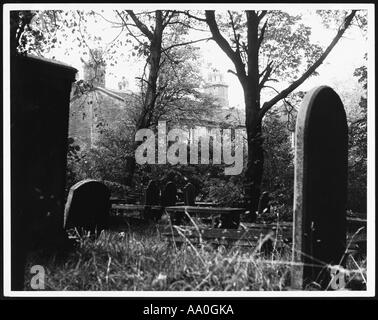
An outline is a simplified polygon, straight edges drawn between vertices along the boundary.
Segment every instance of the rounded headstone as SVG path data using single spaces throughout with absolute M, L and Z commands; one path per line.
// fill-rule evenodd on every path
M 144 214 L 147 219 L 148 220 L 152 220 L 157 221 L 160 219 L 162 214 L 162 210 L 155 210 L 148 206 L 159 205 L 160 205 L 160 191 L 155 180 L 150 180 L 147 187 L 145 191 L 144 199 L 144 203 L 147 207 L 144 210 Z
M 189 182 L 184 188 L 184 202 L 186 206 L 194 206 L 195 204 L 196 193 L 196 189 L 193 184 Z
M 160 191 L 155 180 L 150 180 L 146 189 L 145 194 L 145 205 L 159 205 L 160 203 Z
M 173 206 L 176 204 L 177 198 L 177 190 L 176 186 L 172 181 L 168 181 L 162 193 L 161 200 L 162 207 L 163 206 Z
M 76 228 L 80 232 L 84 230 L 98 233 L 102 230 L 107 228 L 109 218 L 110 206 L 110 191 L 102 182 L 95 180 L 88 179 L 79 182 L 72 186 L 69 192 L 65 208 L 64 221 L 64 225 L 65 229 Z
M 292 288 L 303 289 L 308 284 L 315 281 L 325 288 L 328 284 L 330 279 L 330 274 L 323 268 L 327 265 L 338 265 L 343 263 L 346 240 L 346 211 L 347 189 L 348 141 L 348 131 L 346 114 L 341 100 L 334 90 L 327 86 L 323 86 L 314 89 L 307 93 L 301 106 L 297 117 L 296 130 L 294 203 L 293 253 Z

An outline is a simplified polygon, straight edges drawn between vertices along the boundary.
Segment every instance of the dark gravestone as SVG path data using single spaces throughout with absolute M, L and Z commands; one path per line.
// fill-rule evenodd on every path
M 226 214 L 223 214 L 220 219 L 220 228 L 229 229 L 238 229 L 240 222 L 240 213 L 230 213 Z
M 147 187 L 145 191 L 144 202 L 145 205 L 150 206 L 154 205 L 156 206 L 160 205 L 160 191 L 157 185 L 156 181 L 150 180 Z M 144 213 L 145 217 L 149 220 L 159 220 L 162 214 L 162 210 L 152 210 L 152 208 L 146 207 Z
M 172 181 L 168 181 L 162 193 L 161 199 L 161 203 L 163 207 L 169 206 L 173 206 L 176 204 L 177 198 L 177 190 L 176 186 Z M 173 224 L 180 224 L 185 214 L 180 213 L 176 213 L 171 216 L 171 220 Z
M 145 194 L 144 204 L 147 205 L 159 205 L 160 203 L 160 191 L 157 185 L 156 181 L 150 180 L 146 189 Z
M 186 206 L 194 206 L 195 204 L 196 193 L 196 189 L 192 183 L 188 183 L 184 188 L 184 202 Z
M 305 97 L 298 114 L 296 126 L 296 143 L 295 166 L 293 248 L 292 288 L 303 289 L 310 283 L 314 281 L 326 288 L 330 281 L 330 270 L 325 268 L 325 264 L 334 265 L 344 264 L 343 260 L 346 241 L 346 216 L 347 182 L 348 131 L 345 111 L 342 102 L 337 94 L 329 87 L 323 86 L 311 90 Z
M 64 225 L 65 229 L 76 228 L 80 233 L 82 230 L 100 233 L 100 231 L 107 228 L 109 220 L 110 204 L 110 190 L 101 182 L 88 179 L 79 182 L 71 187 L 66 204 L 64 217 L 65 217 Z
M 261 196 L 259 200 L 258 209 L 258 215 L 260 216 L 264 213 L 270 213 L 270 197 L 269 192 L 265 191 L 264 191 Z
M 244 184 L 244 191 L 245 205 L 248 210 L 248 215 L 247 213 L 246 220 L 249 222 L 255 222 L 257 218 L 257 211 L 254 211 L 254 207 L 256 207 L 259 205 L 253 203 L 258 202 L 258 197 L 256 200 L 252 195 L 258 194 L 261 192 L 252 184 L 254 183 L 248 183 Z
M 176 204 L 177 196 L 177 190 L 176 186 L 172 181 L 168 181 L 162 193 L 161 200 L 161 201 L 162 206 L 173 206 Z
M 68 239 L 63 229 L 63 220 L 66 174 L 68 139 L 68 122 L 71 85 L 75 80 L 76 69 L 56 61 L 38 58 L 30 55 L 26 56 L 11 56 L 10 76 L 11 130 L 11 238 L 12 247 L 11 256 L 11 284 L 12 290 L 23 290 L 25 272 L 24 267 L 26 254 L 30 245 L 37 245 L 33 243 L 40 234 L 45 236 L 44 244 L 55 246 L 55 250 L 60 253 Z M 40 249 L 44 249 L 43 246 L 38 245 Z

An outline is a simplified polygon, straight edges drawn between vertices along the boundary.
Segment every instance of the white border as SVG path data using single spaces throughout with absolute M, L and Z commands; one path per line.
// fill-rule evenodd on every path
M 285 3 L 269 4 L 237 4 L 233 3 L 225 4 L 155 4 L 108 4 L 62 4 L 4 4 L 3 9 L 3 114 L 3 151 L 4 156 L 3 173 L 4 179 L 3 183 L 4 197 L 3 212 L 4 242 L 4 296 L 9 297 L 202 297 L 323 297 L 375 297 L 375 134 L 375 49 L 374 45 L 375 35 L 375 19 L 374 4 L 307 4 L 303 3 L 289 4 Z M 368 282 L 366 291 L 268 291 L 264 292 L 256 291 L 244 292 L 246 291 L 230 292 L 219 291 L 213 292 L 203 292 L 197 291 L 189 292 L 163 291 L 159 292 L 153 291 L 61 291 L 11 291 L 10 280 L 10 253 L 11 249 L 10 234 L 10 105 L 9 24 L 9 10 L 68 9 L 74 8 L 81 9 L 95 9 L 104 8 L 121 9 L 126 7 L 130 9 L 145 9 L 147 5 L 149 9 L 197 9 L 202 10 L 206 9 L 225 10 L 231 5 L 233 10 L 252 9 L 279 9 L 296 8 L 337 10 L 344 9 L 364 9 L 368 10 L 368 140 L 368 192 L 367 199 L 368 203 L 367 224 L 367 276 Z

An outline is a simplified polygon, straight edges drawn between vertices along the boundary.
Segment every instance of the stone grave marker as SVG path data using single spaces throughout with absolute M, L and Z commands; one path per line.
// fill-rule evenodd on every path
M 270 197 L 269 192 L 265 191 L 261 194 L 259 201 L 258 208 L 258 213 L 260 217 L 263 213 L 270 213 Z
M 306 289 L 307 285 L 314 281 L 320 284 L 323 288 L 327 288 L 332 280 L 332 270 L 325 265 L 343 265 L 343 260 L 346 242 L 346 211 L 347 189 L 348 131 L 346 114 L 341 100 L 334 90 L 326 86 L 320 86 L 307 93 L 301 106 L 297 117 L 296 132 L 294 203 L 293 244 L 293 262 L 291 284 L 293 289 Z
M 152 180 L 150 180 L 146 189 L 145 194 L 145 205 L 159 205 L 160 203 L 160 191 L 156 183 L 156 181 Z
M 196 189 L 193 184 L 189 182 L 184 188 L 184 202 L 186 206 L 194 206 L 195 204 L 196 193 Z
M 177 198 L 177 190 L 176 186 L 172 181 L 168 181 L 162 193 L 161 200 L 162 207 L 163 206 L 173 206 L 176 204 Z
M 177 188 L 174 182 L 170 181 L 168 181 L 162 193 L 161 199 L 161 203 L 163 207 L 169 206 L 173 206 L 176 204 L 177 198 Z M 181 223 L 184 216 L 184 214 L 178 213 L 171 216 L 171 220 L 173 224 L 179 224 Z
M 160 191 L 155 180 L 150 180 L 147 187 L 145 191 L 144 200 L 144 204 L 148 206 L 153 206 L 153 205 L 157 206 L 160 205 Z M 144 215 L 147 220 L 159 220 L 162 214 L 162 210 L 156 211 L 149 207 L 146 207 L 144 211 Z
M 109 214 L 111 205 L 110 202 L 110 190 L 101 182 L 96 180 L 88 179 L 79 182 L 72 186 L 69 192 L 65 208 L 64 217 L 64 225 L 65 229 L 76 228 L 80 232 L 83 230 L 100 233 L 103 229 L 107 228 L 109 220 Z

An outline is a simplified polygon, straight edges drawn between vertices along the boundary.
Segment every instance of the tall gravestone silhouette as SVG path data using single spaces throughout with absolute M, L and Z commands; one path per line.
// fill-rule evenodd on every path
M 70 189 L 65 208 L 64 219 L 65 217 L 64 224 L 65 229 L 76 228 L 80 232 L 82 230 L 94 232 L 99 232 L 104 229 L 107 228 L 109 220 L 109 214 L 111 205 L 110 202 L 110 191 L 102 182 L 90 179 L 89 179 L 78 182 L 74 185 Z
M 144 204 L 147 205 L 159 205 L 160 203 L 160 192 L 155 180 L 150 180 L 146 189 L 145 194 Z
M 11 241 L 12 245 L 11 256 L 11 284 L 12 290 L 24 290 L 24 281 L 26 257 L 31 245 L 35 245 L 42 249 L 47 246 L 58 252 L 65 248 L 68 238 L 63 229 L 63 219 L 68 139 L 68 128 L 70 93 L 72 84 L 75 80 L 77 70 L 65 64 L 29 55 L 23 56 L 11 54 L 10 65 L 10 106 L 11 163 Z M 35 243 L 37 238 L 41 239 L 40 243 Z
M 161 199 L 161 203 L 163 207 L 169 206 L 173 206 L 176 204 L 177 198 L 177 188 L 174 182 L 170 181 L 168 181 L 162 193 Z M 172 222 L 174 224 L 180 224 L 184 216 L 184 214 L 178 213 L 171 216 Z
M 155 220 L 155 221 L 159 220 L 162 214 L 162 210 L 154 210 L 149 206 L 156 206 L 160 205 L 160 191 L 155 180 L 150 180 L 147 187 L 145 191 L 144 199 L 144 203 L 146 207 L 144 211 L 144 216 L 145 216 L 147 220 Z
M 346 216 L 347 182 L 348 131 L 345 111 L 341 100 L 334 90 L 326 86 L 320 86 L 307 93 L 298 113 L 296 127 L 295 175 L 294 198 L 293 261 L 291 284 L 294 289 L 305 289 L 307 285 L 314 281 L 324 288 L 328 286 L 331 280 L 331 272 L 327 265 L 342 265 L 346 241 Z
M 260 216 L 264 213 L 270 213 L 270 197 L 269 192 L 265 191 L 261 194 L 259 201 L 258 208 L 258 215 Z
M 184 202 L 186 206 L 194 206 L 195 204 L 196 193 L 196 189 L 192 183 L 188 183 L 184 188 Z

